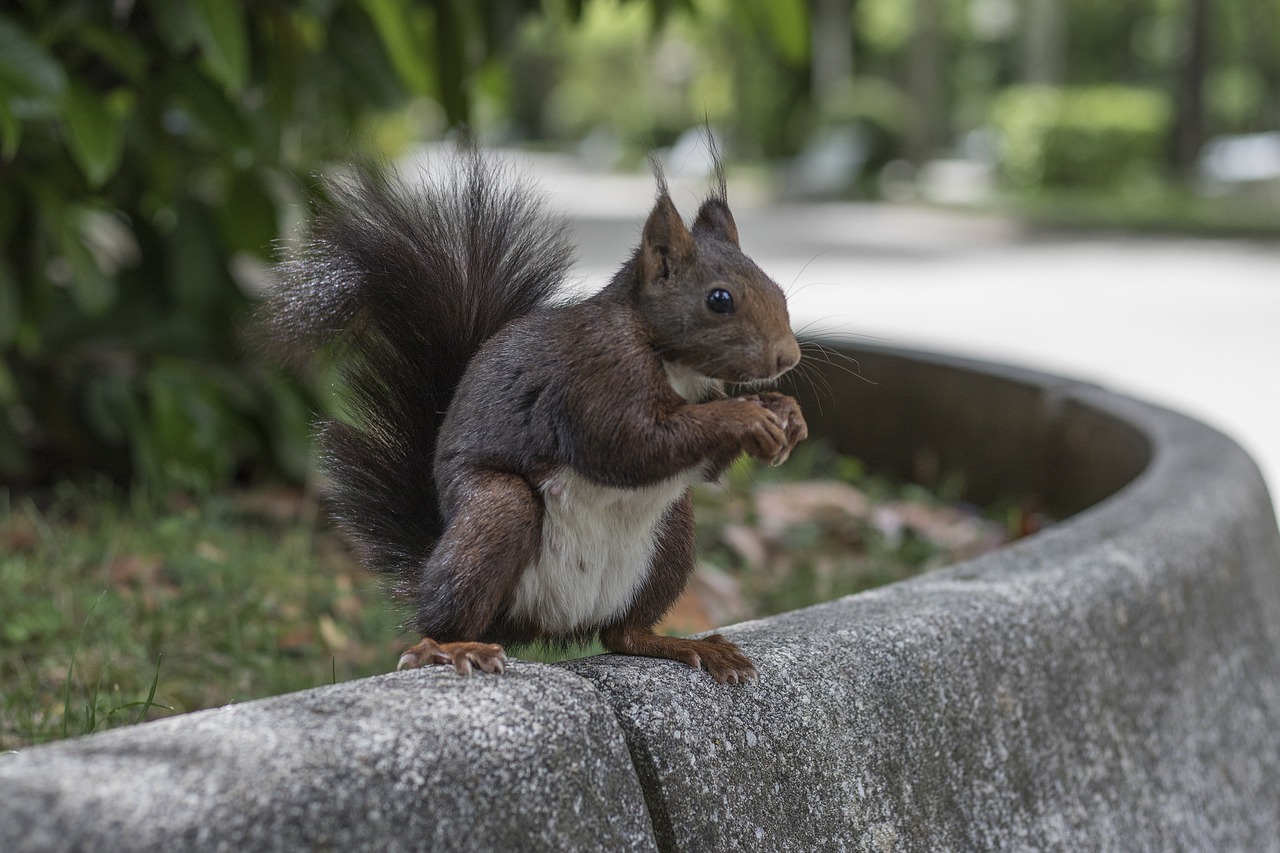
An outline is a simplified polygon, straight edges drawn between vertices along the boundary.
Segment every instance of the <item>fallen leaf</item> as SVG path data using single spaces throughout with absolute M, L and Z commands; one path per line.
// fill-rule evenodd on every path
M 311 513 L 313 504 L 304 491 L 294 488 L 262 488 L 237 494 L 235 500 L 237 507 L 244 512 L 284 522 L 302 519 Z
M 759 490 L 755 498 L 755 505 L 760 528 L 768 538 L 777 539 L 789 527 L 821 518 L 834 517 L 860 521 L 868 516 L 870 504 L 865 494 L 854 486 L 836 481 L 811 481 L 773 485 Z
M 948 550 L 967 552 L 975 548 L 995 547 L 1003 540 L 1003 531 L 993 523 L 949 505 L 931 506 L 921 504 L 898 502 L 890 507 L 897 516 L 901 524 Z
M 327 615 L 321 615 L 318 621 L 320 637 L 326 647 L 332 652 L 340 651 L 346 648 L 350 642 L 349 638 L 339 627 L 333 618 Z
M 283 652 L 293 654 L 304 654 L 315 642 L 315 632 L 310 625 L 303 625 L 278 636 L 276 644 L 278 649 Z
M 39 540 L 36 531 L 29 527 L 16 526 L 6 528 L 0 536 L 0 543 L 3 543 L 3 549 L 10 553 L 25 553 L 33 550 Z
M 725 545 L 737 555 L 748 568 L 757 569 L 765 565 L 768 559 L 768 549 L 764 539 L 758 530 L 741 524 L 726 524 L 721 531 L 721 538 Z
M 704 632 L 741 620 L 745 614 L 745 606 L 739 583 L 735 577 L 708 564 L 700 564 L 683 593 L 656 629 L 660 634 L 687 634 Z
M 113 559 L 108 568 L 108 576 L 112 584 L 118 587 L 153 587 L 158 585 L 162 558 L 155 554 L 131 554 L 120 555 Z
M 198 556 L 210 562 L 219 564 L 224 562 L 226 557 L 226 552 L 216 545 L 207 541 L 200 541 L 196 547 L 196 552 Z
M 657 633 L 667 635 L 683 635 L 707 631 L 717 627 L 694 591 L 687 587 L 684 592 L 655 628 Z

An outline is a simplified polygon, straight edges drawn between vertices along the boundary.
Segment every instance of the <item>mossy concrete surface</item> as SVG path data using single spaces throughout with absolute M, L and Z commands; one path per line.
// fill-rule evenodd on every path
M 997 552 L 922 577 L 818 606 L 725 629 L 760 667 L 758 685 L 722 686 L 676 662 L 606 656 L 556 665 L 515 664 L 503 677 L 458 678 L 448 671 L 401 673 L 192 715 L 0 756 L 0 850 L 154 849 L 782 850 L 1280 850 L 1280 535 L 1269 496 L 1253 462 L 1232 441 L 1196 421 L 1085 385 L 1013 369 L 923 355 L 864 349 L 855 353 L 870 384 L 832 367 L 804 404 L 815 431 L 874 466 L 929 481 L 961 471 L 975 500 L 1030 488 L 1062 522 Z

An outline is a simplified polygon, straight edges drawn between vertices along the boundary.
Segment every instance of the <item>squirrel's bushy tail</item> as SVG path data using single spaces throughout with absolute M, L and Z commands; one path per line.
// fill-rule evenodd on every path
M 340 373 L 345 415 L 320 425 L 318 439 L 336 517 L 370 569 L 392 572 L 408 584 L 443 530 L 432 475 L 437 432 L 466 366 L 479 347 L 505 324 L 553 300 L 571 265 L 572 251 L 564 223 L 548 215 L 542 198 L 507 169 L 473 149 L 463 148 L 448 161 L 451 168 L 412 188 L 382 168 L 364 163 L 330 180 L 310 239 L 279 266 L 284 284 L 268 305 L 268 323 L 276 342 L 290 358 L 306 357 L 332 343 Z

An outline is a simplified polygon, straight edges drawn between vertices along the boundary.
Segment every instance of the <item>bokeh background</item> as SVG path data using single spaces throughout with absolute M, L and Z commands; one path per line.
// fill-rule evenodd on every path
M 297 234 L 317 172 L 361 149 L 399 158 L 464 126 L 490 144 L 559 155 L 537 161 L 553 182 L 565 176 L 564 205 L 578 220 L 644 215 L 643 154 L 661 148 L 679 173 L 704 122 L 715 128 L 730 161 L 738 204 L 777 210 L 856 238 L 864 260 L 886 257 L 914 236 L 920 252 L 990 243 L 992 222 L 1273 238 L 1280 230 L 1280 3 L 1275 0 L 572 0 L 330 0 L 255 2 L 228 0 L 16 0 L 0 12 L 0 443 L 0 478 L 25 487 L 97 470 L 120 482 L 200 493 L 263 478 L 305 479 L 314 392 L 257 359 L 247 323 L 283 236 Z M 802 241 L 783 259 L 800 284 L 841 285 L 840 300 L 875 276 L 817 266 L 806 280 L 792 261 L 820 260 L 830 247 Z M 884 219 L 881 208 L 802 207 L 805 202 L 843 200 L 999 215 L 1000 219 Z M 840 329 L 856 335 L 879 331 L 872 311 L 857 311 Z M 634 174 L 641 183 L 610 184 L 616 173 Z

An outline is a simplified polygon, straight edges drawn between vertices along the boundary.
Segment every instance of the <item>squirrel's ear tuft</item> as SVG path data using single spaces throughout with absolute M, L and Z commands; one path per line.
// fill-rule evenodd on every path
M 640 253 L 641 269 L 645 282 L 669 278 L 679 267 L 692 258 L 694 247 L 692 236 L 684 224 L 669 195 L 664 190 L 659 197 L 644 226 Z
M 722 198 L 712 197 L 702 204 L 693 227 L 693 234 L 708 233 L 726 240 L 736 246 L 740 244 L 735 220 L 728 206 Z
M 693 233 L 697 235 L 704 232 L 728 241 L 736 246 L 740 244 L 736 224 L 727 202 L 727 179 L 717 139 L 708 121 L 704 125 L 704 135 L 713 168 L 714 185 L 711 192 L 700 208 L 693 227 Z

